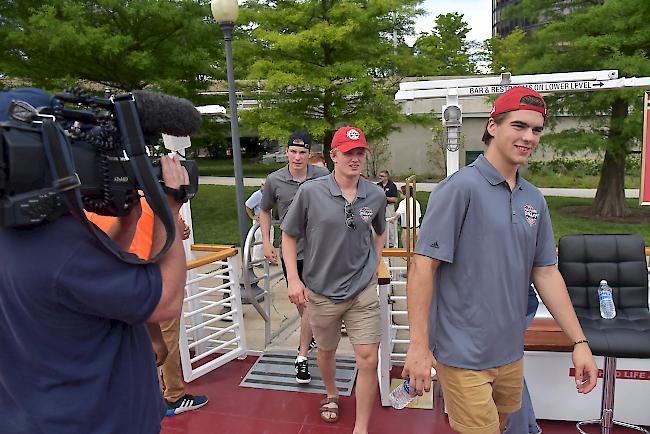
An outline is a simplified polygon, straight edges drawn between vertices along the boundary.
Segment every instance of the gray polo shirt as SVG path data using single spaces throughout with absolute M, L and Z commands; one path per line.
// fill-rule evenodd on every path
M 385 232 L 385 214 L 386 198 L 384 192 L 373 183 L 361 178 L 358 183 L 356 199 L 351 205 L 355 229 L 349 228 L 346 224 L 346 200 L 334 178 L 334 173 L 328 176 L 304 183 L 299 189 L 281 225 L 281 229 L 292 236 L 304 238 L 304 255 L 303 282 L 311 291 L 325 296 L 338 303 L 353 297 L 366 288 L 376 272 L 378 264 L 373 238 L 372 228 L 378 234 Z
M 278 217 L 281 224 L 289 207 L 292 202 L 297 191 L 302 183 L 294 179 L 289 170 L 289 166 L 287 165 L 271 173 L 267 177 L 260 205 L 261 209 L 270 212 L 273 207 L 277 205 Z M 329 170 L 319 166 L 307 165 L 307 175 L 305 181 L 318 178 L 330 174 Z M 300 238 L 297 242 L 298 254 L 298 259 L 303 259 L 303 244 Z
M 442 261 L 436 274 L 434 302 L 430 314 L 431 346 L 437 359 L 444 364 L 460 368 L 478 370 L 501 366 L 522 358 L 528 292 L 533 267 L 553 265 L 557 262 L 552 226 L 546 202 L 540 191 L 517 174 L 516 185 L 512 192 L 503 176 L 481 155 L 475 162 L 457 172 L 439 184 L 431 195 L 421 227 L 415 253 Z

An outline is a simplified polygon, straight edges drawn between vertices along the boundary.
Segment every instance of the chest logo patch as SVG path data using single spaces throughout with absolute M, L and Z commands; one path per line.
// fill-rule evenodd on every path
M 539 212 L 532 206 L 528 204 L 527 203 L 524 207 L 524 215 L 526 219 L 526 220 L 530 226 L 534 226 L 537 222 L 539 214 Z
M 368 222 L 373 215 L 373 210 L 368 207 L 362 207 L 359 211 L 359 215 L 364 222 Z

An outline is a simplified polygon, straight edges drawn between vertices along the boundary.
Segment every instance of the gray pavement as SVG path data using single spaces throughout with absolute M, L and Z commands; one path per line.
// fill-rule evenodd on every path
M 557 188 L 540 188 L 541 192 L 546 196 L 580 197 L 589 198 L 594 198 L 596 193 L 596 189 Z M 198 179 L 200 184 L 224 185 L 235 185 L 235 181 L 234 177 L 224 177 L 202 176 Z M 430 192 L 438 183 L 417 182 L 417 190 Z M 244 178 L 244 186 L 259 186 L 262 178 Z M 639 198 L 639 189 L 626 189 L 625 194 L 627 198 Z M 396 182 L 396 186 L 400 187 L 405 184 L 402 182 Z

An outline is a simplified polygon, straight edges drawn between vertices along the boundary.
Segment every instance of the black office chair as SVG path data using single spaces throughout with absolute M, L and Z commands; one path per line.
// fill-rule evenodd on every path
M 617 357 L 632 358 L 650 358 L 650 312 L 648 308 L 648 270 L 646 261 L 644 240 L 639 235 L 569 235 L 560 238 L 558 249 L 558 266 L 568 288 L 571 299 L 580 323 L 587 338 L 593 354 L 605 357 L 600 419 L 580 422 L 575 425 L 580 433 L 586 434 L 582 427 L 588 424 L 600 424 L 602 434 L 611 434 L 614 424 L 647 433 L 644 428 L 613 420 L 614 394 Z M 600 317 L 598 290 L 601 279 L 606 279 L 613 292 L 613 296 L 616 308 L 616 318 L 606 321 Z

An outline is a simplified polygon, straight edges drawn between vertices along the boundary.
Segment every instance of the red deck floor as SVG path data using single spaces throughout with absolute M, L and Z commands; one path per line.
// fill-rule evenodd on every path
M 318 413 L 319 402 L 322 396 L 314 394 L 264 390 L 239 387 L 240 382 L 255 361 L 251 356 L 244 360 L 236 360 L 194 381 L 187 386 L 188 393 L 209 395 L 210 402 L 202 409 L 164 418 L 162 434 L 186 433 L 191 434 L 215 433 L 221 434 L 351 434 L 354 424 L 354 397 L 341 397 L 341 418 L 337 424 L 328 424 L 320 420 Z M 433 411 L 409 409 L 399 411 L 382 407 L 377 396 L 369 431 L 374 434 L 419 434 L 424 433 L 453 434 L 441 409 L 441 401 L 437 400 Z M 539 421 L 545 434 L 561 434 L 576 433 L 575 424 L 569 422 Z M 614 433 L 622 434 L 630 431 L 614 429 Z

